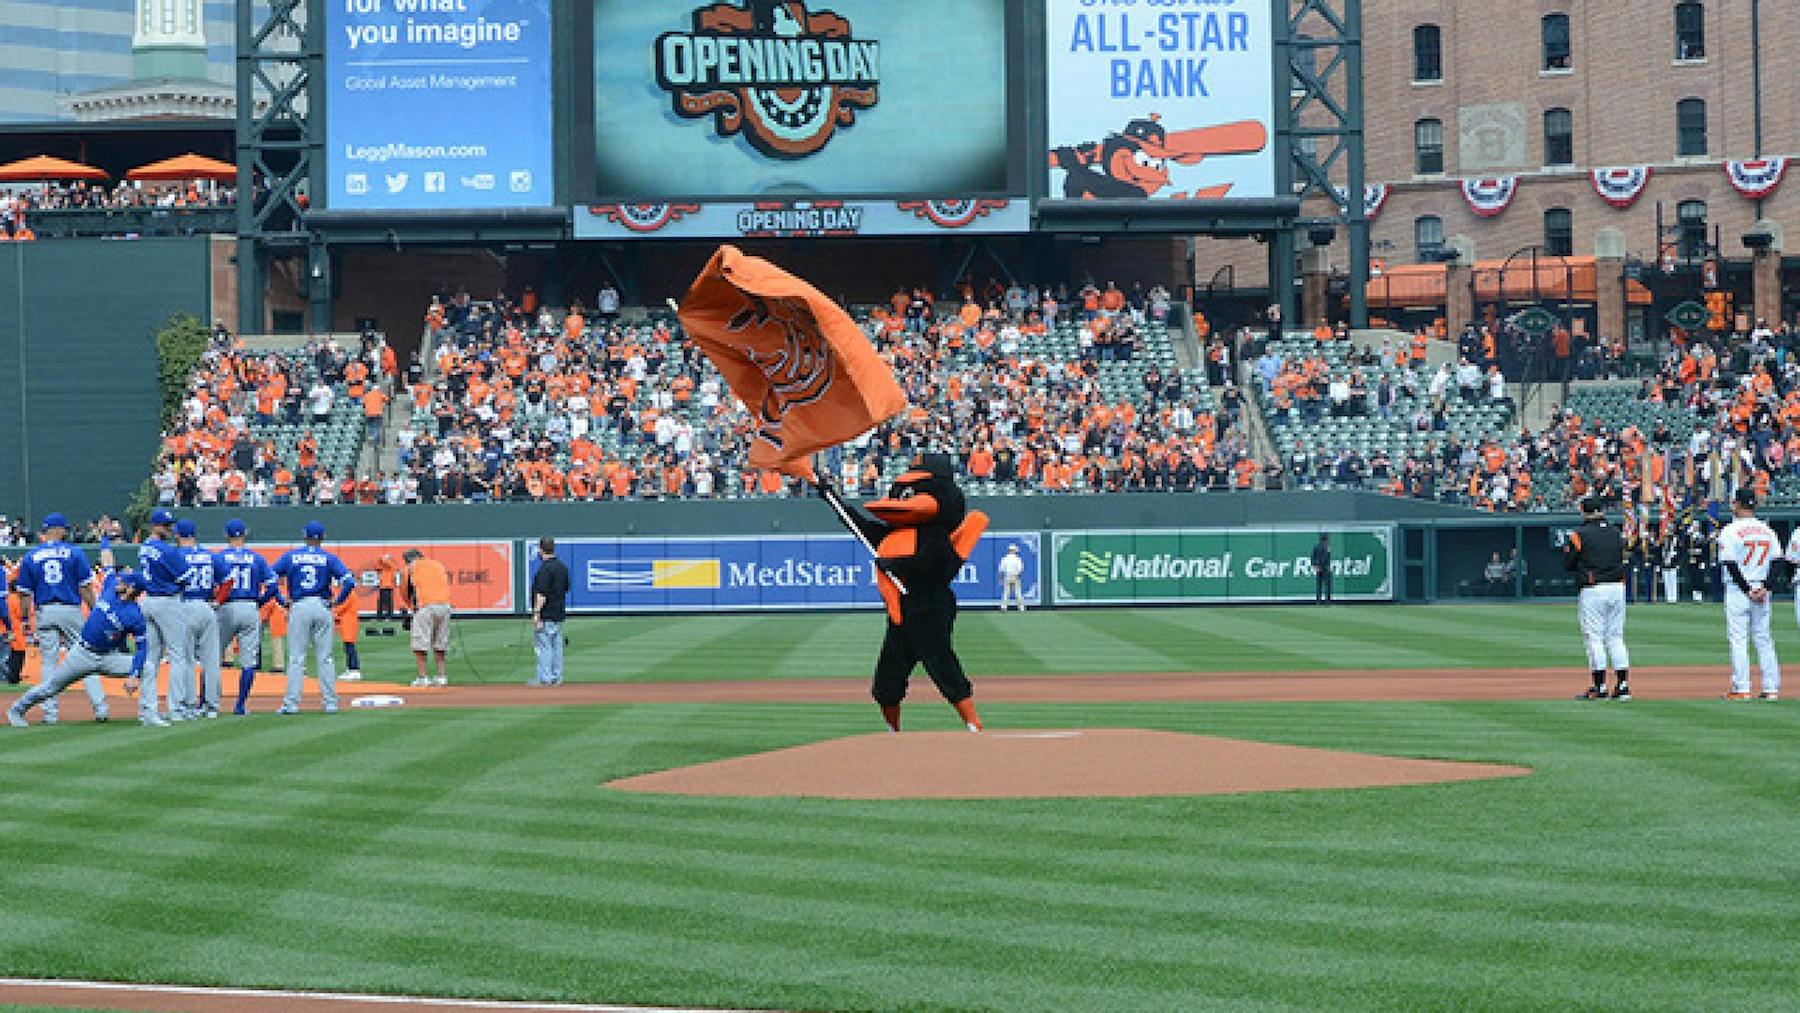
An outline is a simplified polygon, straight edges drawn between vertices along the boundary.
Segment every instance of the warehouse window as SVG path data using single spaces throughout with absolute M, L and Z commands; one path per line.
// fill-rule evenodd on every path
M 1683 259 L 1692 260 L 1704 256 L 1708 246 L 1708 212 L 1706 202 L 1698 200 L 1688 200 L 1678 204 L 1677 217 L 1679 232 L 1679 254 Z
M 1442 174 L 1444 170 L 1443 126 L 1439 119 L 1423 119 L 1415 123 L 1416 173 L 1423 175 Z
M 1571 68 L 1570 21 L 1567 14 L 1553 13 L 1541 19 L 1543 70 L 1565 70 Z
M 1705 60 L 1705 47 L 1704 8 L 1698 1 L 1677 3 L 1674 9 L 1676 59 L 1686 61 Z
M 1682 99 L 1677 105 L 1678 156 L 1705 156 L 1709 149 L 1707 133 L 1706 101 L 1696 98 Z
M 1572 113 L 1564 107 L 1546 110 L 1543 121 L 1544 135 L 1544 164 L 1548 166 L 1564 166 L 1574 164 Z
M 1422 263 L 1437 262 L 1443 249 L 1444 236 L 1442 219 L 1435 216 L 1424 216 L 1415 220 L 1415 235 L 1416 261 Z
M 1549 253 L 1554 255 L 1569 256 L 1573 254 L 1573 233 L 1572 212 L 1564 208 L 1551 208 L 1544 213 L 1544 246 Z
M 1415 27 L 1413 31 L 1414 59 L 1415 65 L 1413 79 L 1417 82 L 1433 82 L 1442 80 L 1441 32 L 1439 26 L 1432 24 L 1424 24 Z

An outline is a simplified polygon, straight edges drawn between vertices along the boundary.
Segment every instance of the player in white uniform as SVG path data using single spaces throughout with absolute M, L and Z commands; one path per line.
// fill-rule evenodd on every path
M 1770 628 L 1771 598 L 1766 586 L 1770 568 L 1781 544 L 1773 530 L 1755 516 L 1756 495 L 1753 489 L 1741 487 L 1733 498 L 1733 521 L 1720 532 L 1717 540 L 1719 559 L 1724 578 L 1726 627 L 1732 667 L 1731 688 L 1726 700 L 1751 700 L 1748 642 L 1755 641 L 1762 674 L 1762 700 L 1778 699 L 1781 672 Z

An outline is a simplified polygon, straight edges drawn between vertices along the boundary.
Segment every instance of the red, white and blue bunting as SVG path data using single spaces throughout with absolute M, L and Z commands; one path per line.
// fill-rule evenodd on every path
M 1787 166 L 1788 158 L 1779 156 L 1761 159 L 1725 162 L 1725 169 L 1732 186 L 1745 198 L 1754 200 L 1766 198 L 1780 185 Z
M 1647 164 L 1638 166 L 1596 169 L 1592 171 L 1593 186 L 1598 195 L 1615 208 L 1626 209 L 1634 205 L 1647 187 L 1653 171 Z
M 1483 179 L 1465 179 L 1461 181 L 1461 189 L 1464 200 L 1476 216 L 1484 218 L 1495 217 L 1504 211 L 1510 204 L 1517 191 L 1518 176 Z
M 1365 187 L 1364 204 L 1364 215 L 1366 219 L 1371 221 L 1378 217 L 1389 197 L 1389 189 L 1387 184 L 1373 184 Z
M 1387 184 L 1373 184 L 1365 186 L 1364 197 L 1364 219 L 1371 221 L 1377 218 L 1387 201 L 1390 192 Z M 1347 209 L 1348 203 L 1346 187 L 1333 187 L 1340 207 Z

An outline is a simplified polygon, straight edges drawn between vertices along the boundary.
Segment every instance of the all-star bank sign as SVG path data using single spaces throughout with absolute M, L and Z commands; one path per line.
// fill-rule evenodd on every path
M 1053 543 L 1054 586 L 1056 604 L 1256 602 L 1311 601 L 1316 581 L 1311 556 L 1320 530 L 1215 529 L 1174 531 L 1092 531 L 1056 533 Z M 1391 600 L 1393 596 L 1393 531 L 1387 527 L 1327 527 L 1331 540 L 1334 597 L 1350 600 Z

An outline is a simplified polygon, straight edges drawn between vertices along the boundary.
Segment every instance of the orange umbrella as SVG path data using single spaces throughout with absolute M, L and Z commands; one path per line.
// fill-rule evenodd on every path
M 133 169 L 126 175 L 128 180 L 209 180 L 221 182 L 235 182 L 237 178 L 237 168 L 229 163 L 196 154 L 190 153 L 166 159 Z
M 0 166 L 0 181 L 15 182 L 23 181 L 78 180 L 103 181 L 109 178 L 106 171 L 87 165 L 49 156 L 35 156 Z

